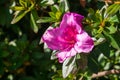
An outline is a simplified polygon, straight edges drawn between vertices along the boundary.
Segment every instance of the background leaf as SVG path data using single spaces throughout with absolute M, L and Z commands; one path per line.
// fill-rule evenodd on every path
M 120 10 L 120 5 L 118 4 L 113 4 L 111 5 L 107 8 L 106 13 L 108 16 L 113 15 Z
M 28 12 L 29 11 L 17 11 L 16 13 L 15 11 L 15 15 L 12 21 L 11 20 L 11 24 L 15 24 L 16 23 L 24 17 Z
M 50 22 L 54 22 L 54 19 L 50 17 L 42 17 L 36 21 L 38 22 L 36 23 L 45 23 Z
M 31 26 L 34 32 L 37 33 L 39 28 L 37 23 L 35 22 L 37 21 L 39 17 L 36 11 L 31 11 L 30 17 L 31 19 Z

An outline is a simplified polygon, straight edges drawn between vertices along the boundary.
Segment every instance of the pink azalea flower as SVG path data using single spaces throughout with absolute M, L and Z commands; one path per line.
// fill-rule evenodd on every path
M 43 42 L 45 42 L 50 49 L 54 50 L 58 50 L 58 52 L 56 54 L 57 58 L 58 58 L 60 63 L 61 63 L 67 58 L 74 56 L 78 53 L 88 53 L 93 49 L 94 45 L 93 41 L 89 35 L 82 29 L 82 21 L 84 17 L 78 14 L 74 13 L 67 13 L 65 14 L 64 14 L 63 18 L 60 24 L 60 27 L 54 28 L 50 27 L 44 34 L 42 38 Z

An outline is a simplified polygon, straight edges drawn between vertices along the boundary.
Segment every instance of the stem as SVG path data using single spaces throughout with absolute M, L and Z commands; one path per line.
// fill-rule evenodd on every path
M 91 78 L 96 78 L 108 75 L 113 74 L 119 74 L 120 73 L 120 69 L 118 70 L 113 69 L 108 71 L 103 71 L 99 72 L 96 74 L 97 73 L 92 74 Z

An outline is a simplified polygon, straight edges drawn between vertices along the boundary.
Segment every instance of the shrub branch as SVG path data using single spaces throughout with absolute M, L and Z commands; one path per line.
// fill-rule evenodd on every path
M 113 69 L 108 71 L 103 71 L 99 72 L 96 74 L 97 73 L 92 74 L 91 78 L 96 78 L 108 75 L 113 74 L 119 74 L 120 73 L 120 69 L 118 70 Z

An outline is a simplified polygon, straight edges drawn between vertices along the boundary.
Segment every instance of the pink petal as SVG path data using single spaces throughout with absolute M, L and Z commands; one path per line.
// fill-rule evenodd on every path
M 85 52 L 83 53 L 88 53 L 93 49 L 94 45 L 94 43 L 91 37 L 84 31 L 80 34 L 79 34 L 76 36 L 77 40 L 77 41 L 74 47 L 78 53 Z
M 58 52 L 56 56 L 57 56 L 60 63 L 62 63 L 65 59 L 76 55 L 77 52 L 76 51 L 73 47 L 70 51 L 64 51 Z
M 55 29 L 51 28 L 47 30 L 46 31 L 43 36 L 42 39 L 48 46 L 50 49 L 55 50 L 64 50 L 64 49 L 69 47 L 69 44 L 63 39 L 65 38 L 62 38 L 61 34 L 62 36 L 63 32 L 61 28 L 53 28 Z
M 82 21 L 84 17 L 81 15 L 74 13 L 66 13 L 66 15 L 65 13 L 61 22 L 60 27 L 61 27 L 65 29 L 67 27 L 75 28 L 78 33 L 80 33 L 82 30 Z
M 43 35 L 42 40 L 47 44 L 49 48 L 55 50 L 59 50 L 60 47 L 59 46 L 57 43 L 54 43 L 57 41 L 57 37 L 56 39 L 57 35 L 59 35 L 59 31 L 57 27 L 56 29 L 51 28 L 47 30 L 46 31 Z

